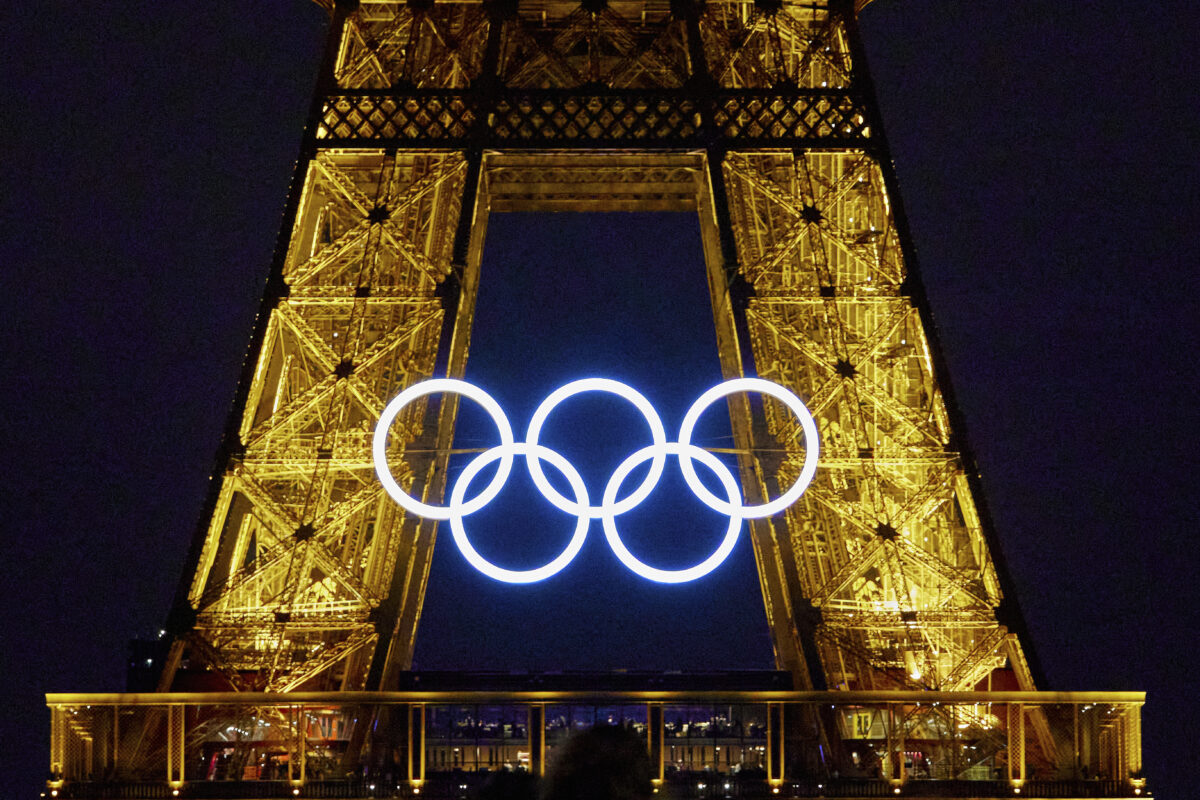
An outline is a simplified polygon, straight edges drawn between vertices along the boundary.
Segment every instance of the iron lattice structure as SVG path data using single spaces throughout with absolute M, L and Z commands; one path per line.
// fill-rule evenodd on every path
M 383 405 L 404 387 L 432 376 L 463 376 L 488 213 L 515 210 L 690 210 L 699 213 L 722 367 L 727 378 L 752 372 L 789 387 L 806 401 L 823 438 L 820 469 L 806 496 L 783 515 L 749 525 L 778 665 L 803 689 L 976 689 L 998 669 L 1010 668 L 1024 691 L 1035 688 L 1018 613 L 980 499 L 978 476 L 962 444 L 913 258 L 857 32 L 855 3 L 841 0 L 583 0 L 412 0 L 330 4 L 331 33 L 277 252 L 204 522 L 196 538 L 169 624 L 174 642 L 159 688 L 170 689 L 182 658 L 220 670 L 234 688 L 263 691 L 388 689 L 409 665 L 434 543 L 434 523 L 407 515 L 387 497 L 373 473 L 369 441 Z M 798 426 L 781 407 L 738 396 L 730 404 L 744 492 L 753 503 L 789 484 L 804 459 Z M 415 497 L 441 497 L 456 408 L 452 397 L 412 405 L 391 430 L 392 471 Z

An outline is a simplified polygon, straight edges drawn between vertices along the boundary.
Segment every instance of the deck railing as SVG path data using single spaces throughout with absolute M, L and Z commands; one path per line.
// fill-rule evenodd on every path
M 666 796 L 703 798 L 802 797 L 1139 797 L 1146 789 L 1141 767 L 1140 711 L 1143 693 L 972 692 L 618 691 L 408 691 L 404 692 L 272 693 L 51 694 L 51 763 L 47 794 L 56 797 L 398 797 L 464 798 L 501 772 L 524 771 L 541 776 L 568 735 L 596 724 L 623 725 L 644 739 L 658 790 Z

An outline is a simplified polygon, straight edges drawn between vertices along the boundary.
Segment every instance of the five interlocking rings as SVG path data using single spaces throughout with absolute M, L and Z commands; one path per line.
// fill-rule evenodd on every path
M 795 503 L 810 483 L 817 468 L 819 443 L 816 423 L 800 399 L 786 388 L 764 379 L 744 378 L 725 381 L 702 394 L 685 414 L 677 442 L 667 442 L 662 420 L 647 399 L 633 388 L 612 379 L 588 378 L 570 382 L 550 394 L 537 408 L 528 427 L 525 442 L 516 442 L 509 421 L 497 402 L 483 389 L 458 379 L 433 379 L 417 383 L 400 393 L 384 409 L 373 437 L 373 457 L 377 473 L 388 494 L 407 511 L 423 517 L 450 522 L 453 539 L 467 561 L 485 575 L 507 583 L 532 583 L 552 576 L 568 565 L 582 548 L 591 520 L 600 518 L 608 544 L 621 562 L 633 572 L 654 582 L 684 583 L 708 574 L 723 562 L 735 545 L 743 520 L 770 516 Z M 754 506 L 743 505 L 738 483 L 725 464 L 710 452 L 690 443 L 700 415 L 716 400 L 738 392 L 757 392 L 777 399 L 798 418 L 804 434 L 805 456 L 800 475 L 788 490 L 770 502 Z M 433 506 L 410 497 L 394 479 L 387 461 L 387 433 L 400 411 L 414 400 L 436 393 L 454 393 L 477 402 L 493 420 L 500 435 L 500 444 L 483 452 L 467 464 L 452 487 L 448 506 Z M 538 568 L 514 571 L 491 564 L 476 551 L 466 535 L 463 518 L 483 508 L 503 489 L 516 455 L 524 456 L 533 482 L 549 503 L 578 519 L 573 536 L 559 556 Z M 717 549 L 699 564 L 680 570 L 657 569 L 637 559 L 624 544 L 616 528 L 616 517 L 637 507 L 656 487 L 669 454 L 677 457 L 686 483 L 699 500 L 730 519 L 726 534 Z M 564 400 L 584 392 L 607 392 L 628 401 L 644 416 L 653 442 L 629 455 L 610 476 L 599 506 L 592 506 L 581 475 L 563 455 L 539 443 L 542 428 L 552 411 Z M 723 500 L 708 490 L 696 474 L 693 460 L 699 461 L 716 475 L 728 499 Z M 490 483 L 477 496 L 466 500 L 467 488 L 483 469 L 496 460 L 500 463 Z M 649 460 L 649 472 L 638 487 L 622 499 L 617 497 L 624 481 L 636 467 Z M 552 486 L 542 469 L 544 460 L 564 476 L 575 499 L 566 497 Z

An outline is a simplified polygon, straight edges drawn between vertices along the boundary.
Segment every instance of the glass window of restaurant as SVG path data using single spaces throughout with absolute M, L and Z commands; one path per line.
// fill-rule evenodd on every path
M 756 772 L 766 767 L 766 704 L 727 704 L 709 705 L 689 704 L 685 705 L 669 705 L 664 708 L 664 758 L 668 772 L 714 772 L 734 774 L 749 770 Z

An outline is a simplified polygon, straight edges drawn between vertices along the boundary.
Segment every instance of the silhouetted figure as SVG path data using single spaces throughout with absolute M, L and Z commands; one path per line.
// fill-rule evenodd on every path
M 598 725 L 569 738 L 556 754 L 543 783 L 542 800 L 647 800 L 652 796 L 651 766 L 645 742 L 633 731 L 621 727 Z
M 477 796 L 478 800 L 537 800 L 537 779 L 531 773 L 523 771 L 512 772 L 508 771 L 500 771 L 491 774 L 479 788 Z

